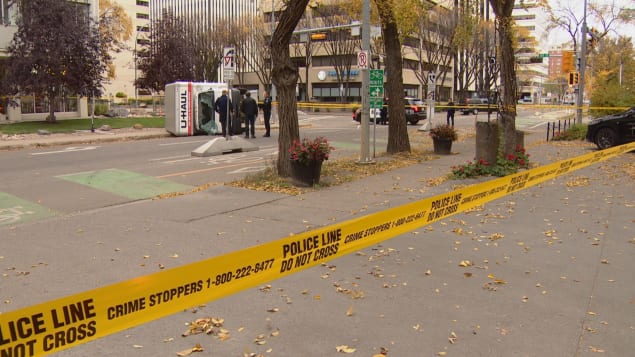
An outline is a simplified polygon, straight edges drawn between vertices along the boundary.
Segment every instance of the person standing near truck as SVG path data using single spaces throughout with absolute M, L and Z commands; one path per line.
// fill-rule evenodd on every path
M 231 101 L 227 95 L 227 90 L 223 90 L 221 96 L 216 100 L 214 105 L 214 109 L 220 116 L 219 120 L 221 124 L 222 128 L 222 135 L 227 137 L 227 134 L 232 135 L 232 131 L 230 126 L 229 113 L 229 108 L 231 105 Z
M 255 120 L 258 113 L 258 106 L 255 100 L 251 96 L 250 91 L 245 93 L 246 98 L 242 101 L 241 110 L 245 116 L 245 138 L 249 138 L 249 134 L 251 133 L 251 138 L 255 138 Z

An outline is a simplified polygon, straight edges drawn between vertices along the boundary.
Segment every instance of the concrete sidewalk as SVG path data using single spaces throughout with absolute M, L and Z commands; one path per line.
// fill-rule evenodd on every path
M 173 356 L 198 344 L 205 349 L 194 356 L 339 356 L 353 349 L 352 356 L 371 356 L 384 352 L 388 356 L 592 356 L 630 356 L 635 346 L 635 280 L 632 270 L 635 230 L 633 154 L 628 153 L 492 202 L 361 251 L 229 297 L 200 306 L 61 352 L 59 356 Z M 454 144 L 453 154 L 334 187 L 323 188 L 296 196 L 219 186 L 198 193 L 168 199 L 144 201 L 65 216 L 14 227 L 0 226 L 0 264 L 3 269 L 0 312 L 10 311 L 59 297 L 209 258 L 397 206 L 490 178 L 453 181 L 438 180 L 453 166 L 467 162 L 475 155 L 473 137 Z M 525 140 L 532 162 L 541 165 L 595 150 L 589 143 L 545 143 L 530 133 Z M 181 337 L 189 322 L 206 317 L 222 318 L 228 339 L 204 334 Z

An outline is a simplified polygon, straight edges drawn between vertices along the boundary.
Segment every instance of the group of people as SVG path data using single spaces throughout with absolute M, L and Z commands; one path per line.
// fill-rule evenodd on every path
M 240 107 L 240 112 L 243 113 L 245 120 L 245 138 L 256 138 L 255 133 L 255 123 L 259 110 L 258 103 L 251 96 L 251 92 L 246 92 L 245 97 L 242 101 Z M 222 136 L 233 135 L 230 117 L 231 99 L 229 99 L 227 90 L 223 90 L 222 95 L 215 101 L 214 110 L 219 114 L 219 118 L 222 128 Z M 272 98 L 267 90 L 265 91 L 263 103 L 261 108 L 263 112 L 265 128 L 265 132 L 264 137 L 270 137 L 270 126 L 272 103 Z

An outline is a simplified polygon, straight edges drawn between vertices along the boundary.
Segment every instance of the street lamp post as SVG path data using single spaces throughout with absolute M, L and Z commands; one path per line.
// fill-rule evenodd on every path
M 275 86 L 273 82 L 273 70 L 274 66 L 273 53 L 272 49 L 273 47 L 273 37 L 275 30 L 275 0 L 271 0 L 271 27 L 270 50 L 270 56 L 271 60 L 270 67 L 271 92 L 270 94 L 274 101 L 276 100 Z
M 135 104 L 135 108 L 138 109 L 138 97 L 137 76 L 137 65 L 138 55 L 137 48 L 139 32 L 137 30 L 135 38 L 134 51 L 134 86 Z
M 361 124 L 361 151 L 359 163 L 374 163 L 374 160 L 370 156 L 370 148 L 369 144 L 370 136 L 369 118 L 370 106 L 369 100 L 370 90 L 370 74 L 368 69 L 360 71 L 362 72 L 362 89 L 361 93 L 362 99 Z M 370 53 L 370 0 L 363 0 L 362 17 L 362 51 L 366 51 L 366 53 Z
M 582 26 L 581 37 L 581 46 L 579 66 L 579 74 L 578 92 L 576 100 L 576 123 L 581 125 L 582 121 L 582 108 L 584 96 L 585 77 L 586 63 L 586 56 L 587 48 L 586 44 L 587 26 L 586 17 L 587 19 L 587 0 L 584 0 L 584 10 Z

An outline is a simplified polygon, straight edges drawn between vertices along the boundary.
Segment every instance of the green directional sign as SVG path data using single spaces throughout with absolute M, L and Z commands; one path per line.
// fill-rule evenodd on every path
M 369 84 L 371 87 L 374 86 L 379 86 L 383 87 L 384 71 L 385 70 L 379 69 L 371 69 L 369 74 L 370 80 Z
M 384 90 L 383 86 L 381 87 L 371 86 L 370 89 L 370 96 L 373 97 L 383 98 L 384 96 Z
M 539 56 L 539 58 L 548 58 L 549 56 L 549 54 L 547 53 L 540 53 Z
M 383 105 L 384 89 L 383 85 L 384 81 L 384 71 L 380 69 L 371 69 L 369 75 L 370 79 L 369 84 L 370 98 L 370 102 L 369 102 L 371 109 L 380 109 Z
M 372 109 L 381 109 L 383 106 L 383 98 L 379 97 L 371 97 L 369 102 L 371 110 Z

